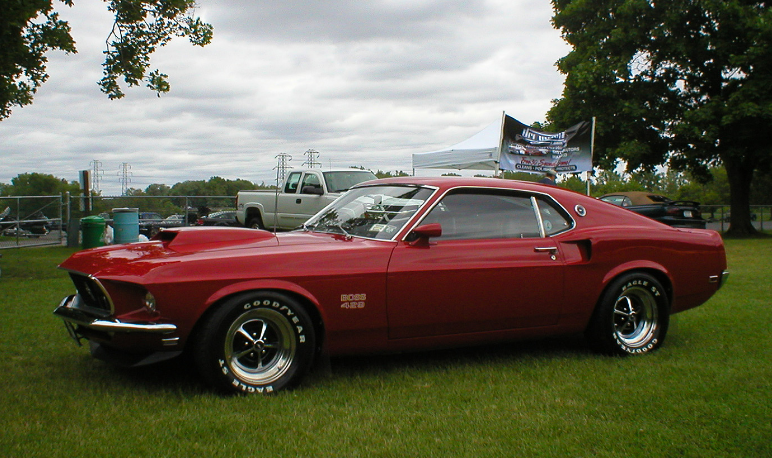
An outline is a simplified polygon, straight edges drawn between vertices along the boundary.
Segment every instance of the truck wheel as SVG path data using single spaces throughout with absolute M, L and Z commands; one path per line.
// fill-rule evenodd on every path
M 196 364 L 203 378 L 218 389 L 233 393 L 259 393 L 268 394 L 294 386 L 300 381 L 310 368 L 314 358 L 315 334 L 311 319 L 300 304 L 283 294 L 265 291 L 238 296 L 225 303 L 211 315 L 204 325 L 194 347 Z
M 263 223 L 261 218 L 258 214 L 258 216 L 254 216 L 248 219 L 246 226 L 246 227 L 256 229 L 264 229 Z

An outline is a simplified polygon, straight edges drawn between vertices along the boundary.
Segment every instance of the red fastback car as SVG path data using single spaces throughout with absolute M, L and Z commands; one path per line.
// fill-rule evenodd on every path
M 424 178 L 406 177 L 373 181 L 358 185 L 293 232 L 277 233 L 245 228 L 166 228 L 151 241 L 91 249 L 76 253 L 59 267 L 69 272 L 78 293 L 64 299 L 56 310 L 77 342 L 88 338 L 94 357 L 126 365 L 148 364 L 190 352 L 204 379 L 221 390 L 241 392 L 272 392 L 296 385 L 321 356 L 414 350 L 488 343 L 583 332 L 595 350 L 616 356 L 649 352 L 664 343 L 670 315 L 705 303 L 721 286 L 727 274 L 724 247 L 718 232 L 700 229 L 676 229 L 599 200 L 556 187 L 490 178 Z

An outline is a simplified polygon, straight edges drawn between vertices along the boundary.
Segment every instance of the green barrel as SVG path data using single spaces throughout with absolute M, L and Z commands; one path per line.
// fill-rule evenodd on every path
M 82 248 L 85 249 L 97 247 L 104 245 L 103 236 L 105 229 L 105 222 L 104 218 L 97 216 L 90 216 L 81 219 L 82 239 Z

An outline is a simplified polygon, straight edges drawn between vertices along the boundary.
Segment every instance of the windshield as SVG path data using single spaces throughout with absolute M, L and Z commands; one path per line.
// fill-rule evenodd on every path
M 333 193 L 345 191 L 360 183 L 367 181 L 374 180 L 377 178 L 371 171 L 352 170 L 350 171 L 333 171 L 323 172 L 327 186 L 327 191 Z
M 304 229 L 316 232 L 327 232 L 385 240 L 390 240 L 400 231 L 407 222 L 433 193 L 433 189 L 413 186 L 389 186 L 371 186 L 354 189 L 350 191 L 312 218 L 304 225 Z

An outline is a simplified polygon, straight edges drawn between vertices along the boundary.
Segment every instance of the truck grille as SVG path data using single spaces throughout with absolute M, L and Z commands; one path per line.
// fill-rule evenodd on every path
M 111 301 L 98 281 L 92 277 L 71 273 L 70 276 L 83 303 L 89 307 L 108 313 L 111 313 Z

